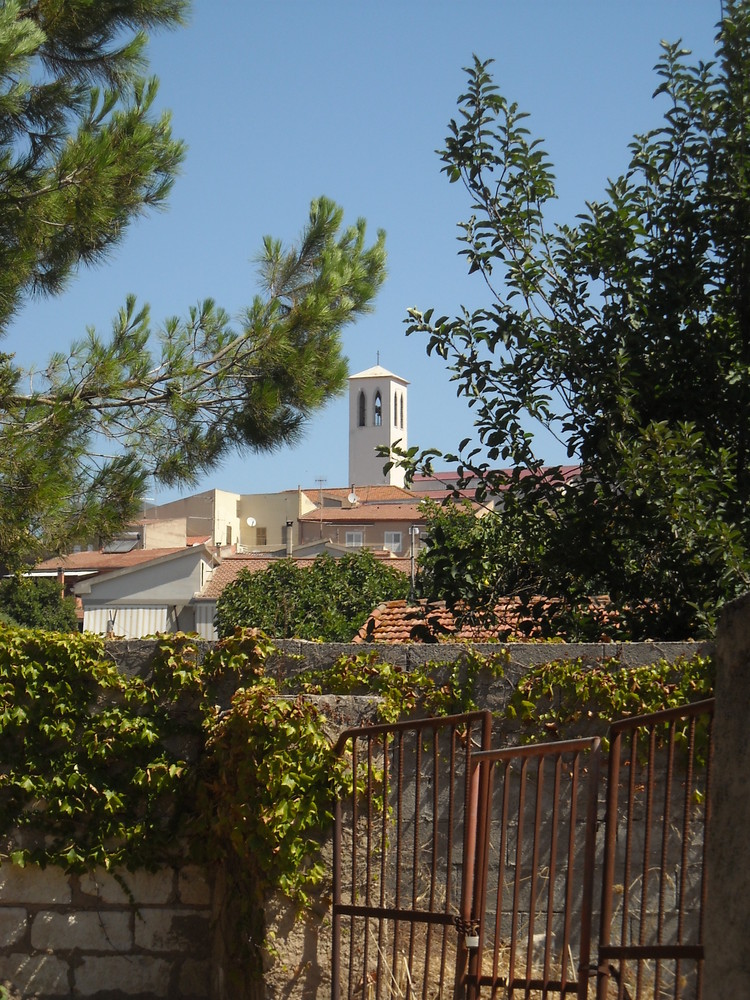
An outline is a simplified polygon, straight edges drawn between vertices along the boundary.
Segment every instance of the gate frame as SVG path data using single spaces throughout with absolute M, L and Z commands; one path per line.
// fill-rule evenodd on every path
M 701 997 L 704 954 L 703 921 L 707 892 L 705 861 L 708 846 L 710 782 L 713 751 L 712 723 L 715 700 L 711 698 L 658 712 L 619 720 L 609 726 L 609 759 L 606 777 L 606 807 L 602 869 L 601 905 L 596 965 L 592 964 L 594 873 L 597 863 L 596 838 L 600 784 L 600 739 L 596 737 L 491 749 L 492 715 L 487 709 L 458 715 L 352 728 L 342 732 L 334 749 L 341 755 L 349 740 L 382 736 L 407 732 L 416 733 L 469 723 L 481 723 L 481 748 L 473 753 L 468 739 L 465 760 L 461 897 L 457 916 L 442 912 L 341 902 L 342 801 L 336 800 L 333 862 L 332 971 L 332 1000 L 340 1000 L 341 917 L 346 915 L 458 926 L 453 1000 L 478 1000 L 484 986 L 491 986 L 494 996 L 498 983 L 481 975 L 489 858 L 489 830 L 493 764 L 507 758 L 556 756 L 574 749 L 592 749 L 591 772 L 588 777 L 578 976 L 575 986 L 577 1000 L 588 1000 L 591 978 L 596 977 L 596 1000 L 605 1000 L 610 977 L 609 963 L 613 960 L 689 960 L 697 962 L 697 996 Z M 667 723 L 673 735 L 676 720 L 689 719 L 690 733 L 687 784 L 692 788 L 695 728 L 701 715 L 709 719 L 705 773 L 706 779 L 700 898 L 701 908 L 697 942 L 620 945 L 611 944 L 622 735 L 651 727 L 651 744 L 655 726 Z M 464 936 L 478 928 L 479 947 L 468 947 Z M 685 821 L 682 832 L 684 870 L 688 825 L 686 792 Z M 670 736 L 668 756 L 668 783 L 674 761 L 674 743 Z M 561 982 L 558 993 L 572 992 L 574 984 Z M 525 989 L 546 989 L 543 983 L 532 982 Z M 357 817 L 356 794 L 353 798 L 355 830 Z M 650 767 L 649 784 L 655 781 Z
M 341 866 L 342 832 L 342 799 L 335 801 L 334 820 L 332 914 L 332 967 L 331 1000 L 341 1000 L 340 967 L 341 961 L 341 918 L 348 915 L 407 922 L 460 926 L 459 920 L 469 925 L 474 917 L 471 911 L 471 894 L 465 893 L 466 886 L 472 887 L 473 875 L 468 877 L 467 852 L 470 856 L 472 870 L 476 868 L 474 861 L 477 847 L 476 829 L 471 837 L 464 835 L 462 847 L 462 884 L 459 916 L 429 911 L 415 911 L 402 907 L 384 907 L 372 904 L 344 904 L 341 900 L 342 876 Z M 481 742 L 480 750 L 489 750 L 492 733 L 492 713 L 488 710 L 477 710 L 469 713 L 350 728 L 340 734 L 334 749 L 337 754 L 342 755 L 350 739 L 365 738 L 408 732 L 418 733 L 424 730 L 436 730 L 450 727 L 457 728 L 463 724 L 480 723 Z M 459 933 L 458 938 L 453 992 L 454 1000 L 464 1000 L 466 985 L 466 972 L 469 956 L 463 933 Z M 477 781 L 470 781 L 472 752 L 471 741 L 467 739 L 463 805 L 465 818 L 470 806 L 481 793 L 480 771 L 476 769 Z M 356 830 L 356 793 L 353 798 L 355 812 L 353 826 Z M 355 756 L 353 767 L 356 776 L 357 761 Z
M 606 1000 L 610 975 L 610 962 L 614 960 L 653 961 L 676 959 L 685 959 L 696 963 L 697 988 L 696 997 L 701 998 L 704 959 L 703 926 L 707 893 L 706 858 L 708 846 L 710 813 L 710 786 L 713 752 L 713 721 L 715 698 L 710 698 L 653 713 L 622 719 L 612 723 L 609 729 L 610 747 L 606 789 L 605 842 L 602 863 L 602 894 L 598 948 L 596 1000 Z M 693 775 L 695 729 L 700 716 L 708 717 L 709 723 L 705 771 L 706 781 L 703 826 L 702 866 L 698 939 L 694 944 L 676 943 L 616 945 L 611 944 L 613 915 L 614 879 L 615 872 L 622 740 L 626 734 L 651 728 L 652 734 L 656 726 L 670 724 L 670 733 L 678 720 L 690 719 L 689 757 L 686 778 L 692 785 Z M 690 795 L 686 792 L 682 833 L 683 853 L 683 873 L 686 864 L 685 847 L 689 825 L 687 810 Z M 672 772 L 674 745 L 670 740 L 667 773 L 670 782 Z M 654 779 L 650 772 L 648 795 L 652 796 Z
M 591 752 L 590 765 L 586 778 L 586 811 L 583 849 L 584 861 L 581 900 L 578 973 L 576 981 L 552 986 L 553 990 L 562 996 L 575 990 L 577 1000 L 587 1000 L 590 978 L 596 967 L 591 965 L 591 954 L 594 872 L 596 856 L 596 837 L 601 755 L 601 737 L 586 737 L 576 739 L 548 742 L 496 749 L 474 754 L 471 761 L 471 767 L 485 771 L 485 798 L 482 810 L 480 863 L 477 867 L 474 881 L 476 896 L 475 910 L 484 917 L 486 908 L 489 876 L 489 826 L 494 769 L 493 764 L 505 760 L 520 760 L 523 773 L 530 758 L 558 758 L 567 753 Z M 466 983 L 468 1000 L 477 1000 L 483 987 L 490 987 L 493 997 L 497 988 L 497 982 L 481 973 L 484 944 L 484 920 L 480 919 L 479 948 L 473 950 Z M 531 979 L 527 974 L 525 985 L 509 983 L 511 989 L 540 989 L 546 991 L 550 984 Z M 566 905 L 565 914 L 565 937 L 571 926 Z M 572 826 L 569 836 L 569 852 L 574 832 Z M 576 791 L 574 787 L 571 800 L 575 802 Z

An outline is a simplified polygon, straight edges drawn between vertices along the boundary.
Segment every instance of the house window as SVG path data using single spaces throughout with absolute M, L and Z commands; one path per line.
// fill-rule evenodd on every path
M 382 399 L 379 389 L 376 393 L 374 401 L 374 426 L 382 426 Z
M 399 531 L 386 531 L 384 535 L 384 548 L 389 551 L 396 553 L 400 552 L 402 548 L 402 533 Z
M 393 407 L 393 424 L 395 428 L 398 423 L 398 396 L 396 392 L 394 392 Z
M 403 393 L 400 399 L 400 428 L 403 429 L 404 425 L 404 398 Z
M 364 391 L 360 391 L 358 399 L 358 426 L 363 427 L 366 425 L 366 400 Z
M 256 527 L 256 545 L 261 545 L 263 546 L 267 545 L 267 527 Z
M 346 531 L 345 538 L 345 543 L 346 547 L 363 547 L 364 541 L 364 535 L 363 531 Z

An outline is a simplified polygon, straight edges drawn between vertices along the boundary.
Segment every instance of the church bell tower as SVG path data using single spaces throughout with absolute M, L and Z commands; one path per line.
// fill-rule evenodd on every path
M 376 454 L 376 448 L 397 446 L 406 449 L 408 440 L 407 411 L 407 381 L 378 365 L 349 377 L 349 483 L 355 485 L 391 485 L 404 487 L 405 470 L 394 467 L 384 474 L 383 466 L 388 460 Z

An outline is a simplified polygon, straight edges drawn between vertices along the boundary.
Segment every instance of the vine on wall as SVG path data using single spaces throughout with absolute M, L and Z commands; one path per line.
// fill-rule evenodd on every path
M 265 637 L 246 631 L 219 644 L 201 663 L 198 639 L 182 635 L 161 636 L 147 678 L 122 675 L 107 656 L 103 642 L 97 637 L 0 628 L 0 832 L 14 836 L 8 856 L 15 864 L 57 864 L 73 872 L 95 867 L 152 867 L 189 858 L 209 860 L 253 859 L 247 881 L 254 894 L 276 888 L 304 900 L 305 887 L 322 876 L 313 856 L 311 830 L 330 819 L 330 804 L 346 778 L 342 764 L 335 758 L 315 707 L 297 698 L 278 699 L 275 681 L 263 674 L 263 663 L 274 647 Z M 221 686 L 237 687 L 230 709 L 222 714 L 216 703 Z
M 146 677 L 120 674 L 99 637 L 0 627 L 0 833 L 11 844 L 0 858 L 18 864 L 59 865 L 71 871 L 161 866 L 186 860 L 221 862 L 232 877 L 239 902 L 238 945 L 258 961 L 263 932 L 261 900 L 269 891 L 277 888 L 304 905 L 309 887 L 325 874 L 317 857 L 318 832 L 330 823 L 332 801 L 353 781 L 344 761 L 334 756 L 320 713 L 302 693 L 370 693 L 381 695 L 380 719 L 392 722 L 414 714 L 443 715 L 475 709 L 477 681 L 482 673 L 501 678 L 510 659 L 506 647 L 485 655 L 467 644 L 461 659 L 448 666 L 432 661 L 409 671 L 378 660 L 373 652 L 342 658 L 326 671 L 306 671 L 291 682 L 298 693 L 289 693 L 263 670 L 274 643 L 252 630 L 239 631 L 204 655 L 198 638 L 179 634 L 160 637 Z M 624 669 L 617 661 L 556 661 L 533 668 L 517 686 L 506 715 L 522 723 L 529 739 L 555 739 L 589 722 L 602 730 L 615 718 L 656 710 L 711 695 L 714 669 L 709 659 L 698 656 L 678 662 Z M 219 709 L 229 690 L 234 692 L 229 710 Z
M 488 671 L 493 678 L 501 678 L 510 659 L 507 649 L 503 648 L 488 655 L 479 652 L 469 644 L 465 644 L 462 657 L 451 663 L 447 677 L 442 676 L 445 663 L 430 661 L 407 670 L 400 666 L 380 661 L 374 651 L 339 658 L 330 668 L 304 671 L 290 681 L 289 686 L 308 694 L 373 694 L 382 698 L 377 710 L 380 720 L 387 723 L 395 722 L 418 713 L 427 716 L 439 716 L 470 711 L 476 708 L 476 683 L 481 671 Z
M 712 658 L 697 655 L 670 662 L 663 659 L 647 665 L 625 667 L 615 658 L 607 658 L 590 665 L 579 659 L 553 661 L 537 666 L 520 681 L 511 698 L 507 711 L 508 718 L 520 720 L 524 727 L 526 740 L 530 742 L 561 739 L 585 731 L 604 736 L 610 724 L 617 719 L 647 714 L 701 700 L 713 696 L 715 673 Z

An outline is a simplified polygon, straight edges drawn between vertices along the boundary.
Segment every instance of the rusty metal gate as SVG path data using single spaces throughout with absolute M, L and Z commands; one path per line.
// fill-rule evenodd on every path
M 617 722 L 611 726 L 602 881 L 597 1000 L 701 1000 L 703 984 L 703 920 L 707 887 L 705 877 L 714 703 L 712 699 L 669 710 Z
M 489 712 L 350 730 L 341 735 L 339 751 L 348 755 L 353 777 L 352 795 L 337 805 L 334 851 L 332 999 L 431 998 L 587 998 L 596 993 L 597 1000 L 701 1000 L 703 877 L 713 701 L 617 723 L 610 729 L 606 786 L 600 777 L 600 741 L 596 738 L 492 750 Z
M 476 829 L 482 771 L 471 767 L 472 754 L 490 747 L 491 715 L 485 712 L 346 731 L 339 740 L 339 750 L 350 753 L 354 789 L 348 800 L 337 804 L 334 849 L 332 999 L 361 997 L 365 1000 L 400 997 L 446 997 L 463 988 L 469 953 L 464 934 L 457 934 L 457 926 L 471 922 L 472 881 L 475 871 Z

